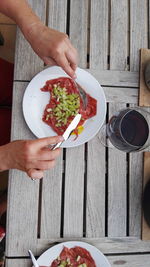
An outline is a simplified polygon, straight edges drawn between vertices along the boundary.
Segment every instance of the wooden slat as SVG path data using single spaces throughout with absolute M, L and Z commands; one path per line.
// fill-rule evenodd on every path
M 118 238 L 78 238 L 79 241 L 87 242 L 95 246 L 99 249 L 104 253 L 109 254 L 115 254 L 119 253 L 123 254 L 130 253 L 136 253 L 149 252 L 150 254 L 150 241 L 141 241 L 140 239 L 133 237 L 128 237 L 122 238 L 116 237 Z M 45 250 L 53 245 L 59 243 L 57 242 L 62 242 L 72 240 L 77 240 L 77 238 L 70 238 L 68 239 L 65 238 L 61 239 L 52 239 L 46 240 L 38 239 L 37 246 L 37 252 L 39 256 L 44 250 Z
M 137 105 L 138 99 L 138 89 L 136 88 L 129 88 L 113 87 L 103 87 L 104 92 L 106 97 L 106 101 L 110 103 L 113 102 L 118 103 L 132 103 Z
M 65 195 L 64 216 L 64 236 L 70 236 L 83 237 L 83 209 L 84 177 L 84 145 L 75 148 L 71 148 L 66 150 L 66 160 L 65 183 Z M 80 66 L 84 68 L 87 66 L 87 29 L 88 7 L 88 1 L 85 0 L 81 1 L 77 0 L 77 1 L 70 0 L 70 26 L 69 30 L 70 34 L 70 38 L 72 42 L 79 52 L 80 62 Z
M 129 173 L 128 180 L 129 178 L 128 184 L 129 182 L 129 215 L 129 235 L 132 236 L 141 237 L 141 206 L 142 186 L 143 166 L 143 154 L 142 152 L 138 152 L 136 153 L 130 153 L 129 156 Z M 136 105 L 130 105 L 130 107 L 134 107 Z
M 122 236 L 126 236 L 126 220 L 127 216 L 126 203 L 126 155 L 125 153 L 114 148 L 115 149 L 110 148 L 108 152 L 108 236 L 111 237 Z M 114 69 L 123 70 L 127 68 L 127 1 L 120 0 L 111 1 L 111 24 L 110 47 L 110 69 Z M 109 119 L 118 111 L 126 107 L 126 104 L 109 103 Z
M 106 169 L 105 171 L 106 166 L 105 157 L 105 147 L 101 144 L 99 139 L 99 135 L 97 133 L 97 136 L 90 141 L 88 143 L 88 148 L 87 169 L 87 197 L 86 218 L 86 236 L 89 237 L 96 237 L 105 236 L 105 175 Z
M 17 31 L 16 44 L 15 59 L 16 65 L 15 63 L 14 78 L 16 80 L 29 81 L 37 73 L 43 68 L 43 62 L 34 52 L 29 44 L 25 39 L 19 29 Z M 31 5 L 36 14 L 40 17 L 43 22 L 45 22 L 46 18 L 46 0 L 37 0 L 39 1 L 30 0 L 29 2 Z
M 145 267 L 149 267 L 150 259 L 150 254 L 145 254 L 147 255 L 132 255 L 120 256 L 114 255 L 116 256 L 107 256 L 107 258 L 110 263 L 112 267 L 114 266 L 119 267 L 119 266 L 122 267 L 122 266 L 127 267 L 132 267 L 130 266 L 139 267 L 143 266 Z
M 79 56 L 79 66 L 82 68 L 86 68 L 87 64 L 87 42 L 88 18 L 88 1 L 84 0 L 80 1 L 81 0 L 77 0 L 75 1 L 71 0 L 70 3 L 70 21 L 69 34 L 71 41 L 73 44 L 75 48 L 77 48 Z
M 56 0 L 48 0 L 49 4 L 48 21 L 48 26 L 52 28 L 62 32 L 66 32 L 67 13 L 67 0 L 60 0 L 62 1 Z
M 139 69 L 139 49 L 148 47 L 148 27 L 147 29 L 148 23 L 148 11 L 147 13 L 148 8 L 147 3 L 148 5 L 148 1 L 146 0 L 140 1 L 142 0 L 130 0 L 130 71 L 138 71 Z
M 98 69 L 98 71 L 107 69 L 108 43 L 108 0 L 92 0 L 91 3 L 90 24 L 90 68 Z
M 147 15 L 148 14 L 147 9 L 148 8 L 146 0 L 142 1 L 138 0 L 131 0 L 130 3 L 130 71 L 139 71 L 139 59 L 140 53 L 139 49 L 143 48 L 148 46 L 147 25 L 148 18 Z M 141 199 L 142 187 L 141 189 L 142 183 L 142 161 L 143 155 L 140 153 L 131 153 L 129 156 L 129 194 L 129 235 L 140 237 L 141 233 Z
M 126 236 L 126 153 L 125 153 L 114 148 L 110 148 L 108 152 L 108 236 L 111 237 L 122 236 Z M 116 104 L 112 103 L 114 104 L 109 104 L 109 120 L 115 113 L 115 112 L 120 110 L 121 109 L 125 108 L 125 104 Z
M 140 238 L 141 234 L 141 204 L 142 184 L 142 180 L 143 160 L 143 154 L 142 152 L 136 153 L 130 153 L 129 158 L 129 235 L 131 236 L 135 236 Z
M 132 87 L 137 88 L 138 86 L 138 72 L 121 71 L 111 70 L 100 70 L 91 68 L 89 69 L 83 68 L 87 71 L 93 75 L 99 82 L 102 86 L 127 87 Z M 28 81 L 28 79 L 26 78 L 24 79 Z
M 98 80 L 101 85 L 109 86 L 130 87 L 138 87 L 138 72 L 120 71 L 111 70 L 107 70 L 101 71 L 97 69 L 87 69 L 87 71 L 88 71 Z
M 52 169 L 46 172 L 44 178 L 42 182 L 42 196 L 41 200 L 42 204 L 41 209 L 40 237 L 43 238 L 60 237 L 61 225 L 61 200 L 62 180 L 62 162 L 63 158 L 62 156 L 63 152 L 62 151 L 61 155 L 57 161 L 55 168 Z
M 105 147 L 101 144 L 99 140 L 99 136 L 94 137 L 88 144 L 87 170 L 87 191 L 86 222 L 86 237 L 96 237 L 105 236 Z M 98 69 L 98 70 L 107 68 L 108 40 L 108 1 L 102 1 L 91 1 L 91 17 L 90 40 L 90 62 L 89 66 L 94 69 Z M 103 27 L 99 27 L 100 24 Z M 101 38 L 102 35 L 105 38 Z
M 11 266 L 18 267 L 31 267 L 31 260 L 29 259 L 6 259 L 5 262 L 5 266 L 8 267 L 13 267 Z
M 112 0 L 111 3 L 111 19 L 110 26 L 111 24 L 110 45 L 110 69 L 123 70 L 127 70 L 127 40 L 128 34 L 127 36 L 128 16 L 128 0 Z
M 29 248 L 35 253 L 36 244 L 37 238 L 37 228 L 38 220 L 37 222 L 38 207 L 39 181 L 34 182 L 23 172 L 15 170 L 11 170 L 9 174 L 8 202 L 7 228 L 6 241 L 6 256 L 24 256 L 28 254 L 27 252 Z M 12 125 L 12 140 L 19 139 L 29 139 L 34 138 L 27 126 L 22 115 L 22 99 L 27 83 L 15 83 L 14 86 L 13 102 Z
M 61 156 L 57 161 L 56 167 L 50 171 L 46 171 L 46 177 L 44 177 L 42 188 L 42 199 L 41 220 L 41 229 L 40 234 L 41 238 L 43 238 L 60 237 L 61 225 L 61 202 L 62 180 L 62 173 L 63 157 L 63 153 L 62 151 Z M 49 3 L 49 10 L 48 23 L 49 27 L 52 27 L 58 30 L 60 30 L 64 32 L 66 31 L 67 9 L 67 1 L 59 1 L 50 0 Z
M 67 149 L 66 154 L 66 158 L 65 179 L 65 197 L 64 218 L 64 237 L 82 237 L 83 235 L 83 206 L 84 184 L 84 146 L 80 146 L 75 148 L 69 149 Z
M 140 237 L 141 235 L 141 203 L 142 183 L 142 172 L 143 158 L 143 154 L 141 153 L 131 153 L 129 157 L 130 162 L 129 169 L 129 235 L 131 236 L 135 236 Z

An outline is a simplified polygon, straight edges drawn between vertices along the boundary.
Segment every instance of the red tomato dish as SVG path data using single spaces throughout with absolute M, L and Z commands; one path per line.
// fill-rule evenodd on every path
M 73 80 L 67 77 L 61 77 L 59 78 L 46 81 L 46 83 L 43 88 L 40 89 L 43 91 L 50 92 L 50 101 L 46 106 L 43 116 L 43 121 L 51 127 L 58 135 L 62 135 L 74 117 L 79 113 L 83 116 L 82 117 L 78 125 L 79 126 L 83 125 L 84 121 L 96 115 L 97 109 L 97 100 L 92 97 L 88 94 L 87 95 L 87 105 L 86 110 L 84 109 L 83 102 L 81 98 L 77 88 Z M 77 136 L 78 134 L 77 128 L 75 132 Z
M 64 247 L 62 251 L 58 257 L 58 258 L 54 260 L 50 266 L 51 267 L 59 267 L 57 266 L 66 267 L 96 267 L 95 261 L 94 260 L 89 252 L 84 248 L 78 246 L 74 246 L 76 247 L 70 248 Z

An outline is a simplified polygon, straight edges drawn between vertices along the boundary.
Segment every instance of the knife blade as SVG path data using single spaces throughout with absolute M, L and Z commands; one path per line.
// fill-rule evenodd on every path
M 34 266 L 35 267 L 39 267 L 39 266 L 32 252 L 30 251 L 32 250 L 28 250 L 29 255 L 31 259 Z
M 77 126 L 81 118 L 81 114 L 77 114 L 71 122 L 67 128 L 63 135 L 64 141 L 60 142 L 56 144 L 51 147 L 51 150 L 55 150 L 56 148 L 60 147 L 63 142 L 67 140 L 71 133 Z

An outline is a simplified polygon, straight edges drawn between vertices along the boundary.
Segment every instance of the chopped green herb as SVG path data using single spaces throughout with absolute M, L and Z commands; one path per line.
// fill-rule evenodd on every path
M 69 117 L 71 116 L 75 116 L 79 112 L 80 104 L 80 100 L 79 95 L 74 93 L 70 94 L 69 95 L 66 89 L 67 88 L 62 88 L 58 85 L 54 84 L 53 87 L 53 97 L 57 100 L 55 101 L 59 102 L 56 107 L 52 109 L 52 112 L 56 118 L 57 122 L 56 127 L 59 127 L 63 125 L 66 125 Z M 51 112 L 51 109 L 47 109 L 47 112 Z M 46 116 L 46 120 L 48 120 L 47 118 Z

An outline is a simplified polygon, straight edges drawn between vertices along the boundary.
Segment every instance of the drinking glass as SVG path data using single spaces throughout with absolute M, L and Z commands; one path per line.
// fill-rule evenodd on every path
M 101 142 L 104 146 L 111 147 L 116 147 L 116 148 L 125 152 L 132 152 L 139 151 L 143 150 L 149 146 L 150 146 L 150 113 L 147 111 L 143 109 L 138 107 L 134 108 L 126 108 L 119 111 L 114 114 L 111 118 L 108 123 L 101 128 L 99 137 Z

